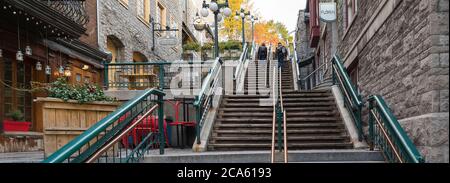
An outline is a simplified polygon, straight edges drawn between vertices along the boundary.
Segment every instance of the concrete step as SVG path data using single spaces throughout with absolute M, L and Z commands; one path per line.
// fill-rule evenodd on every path
M 302 128 L 306 129 L 311 128 L 341 128 L 345 126 L 343 124 L 333 123 L 317 123 L 299 124 L 295 124 L 289 123 L 288 125 L 287 123 L 287 128 L 291 129 L 296 128 Z M 215 128 L 219 128 L 223 129 L 228 128 L 268 128 L 272 129 L 272 124 L 251 124 L 233 123 L 224 123 L 220 124 L 217 124 L 216 123 Z
M 328 134 L 337 134 L 345 132 L 345 129 L 300 129 L 302 130 L 287 129 L 287 133 L 290 135 L 301 134 L 321 134 L 325 135 Z M 272 134 L 272 129 L 258 130 L 248 130 L 244 129 L 234 130 L 226 130 L 220 129 L 215 131 L 215 133 L 220 134 L 228 134 L 241 135 L 253 134 L 257 135 Z
M 306 136 L 298 136 L 288 137 L 288 143 L 300 142 L 309 141 L 307 142 L 322 141 L 345 141 L 348 137 L 343 135 L 339 135 L 321 136 L 311 136 L 313 135 L 308 136 L 304 135 Z M 264 136 L 266 137 L 248 137 L 244 138 L 240 137 L 214 137 L 213 139 L 216 143 L 220 141 L 220 142 L 227 143 L 225 142 L 232 143 L 230 142 L 238 143 L 242 141 L 245 141 L 245 143 L 251 142 L 252 143 L 257 143 L 257 144 L 261 143 L 266 144 L 266 143 L 271 141 L 273 137 L 269 136 Z M 277 139 L 274 140 L 278 141 Z M 257 142 L 252 142 L 255 141 Z
M 283 98 L 283 102 L 288 103 L 292 103 L 309 102 L 327 102 L 334 101 L 334 98 L 326 97 L 317 97 L 312 98 Z M 242 98 L 236 99 L 232 98 L 229 98 L 224 101 L 228 103 L 239 102 L 245 103 L 250 102 L 260 102 L 260 99 L 258 98 Z
M 163 155 L 160 155 L 156 153 L 151 155 L 145 155 L 141 163 L 270 163 L 270 151 L 229 151 L 221 152 L 214 151 L 210 152 L 205 152 L 197 153 L 193 152 L 177 153 L 167 153 Z M 293 163 L 348 163 L 346 162 L 355 163 L 383 163 L 384 159 L 380 151 L 356 150 L 350 149 L 352 150 L 315 150 L 293 151 L 295 150 L 288 151 L 288 162 Z
M 320 111 L 304 112 L 290 111 L 285 115 L 288 117 L 335 117 L 336 115 L 336 113 L 332 112 Z M 267 117 L 267 116 L 271 117 L 272 115 L 272 111 L 268 111 L 260 112 L 262 111 L 257 112 L 253 111 L 247 112 L 221 112 L 223 111 L 219 112 L 219 116 L 226 117 L 243 117 L 262 116 Z
M 288 149 L 298 150 L 303 149 L 348 149 L 353 148 L 353 146 L 351 142 L 346 142 L 348 143 L 288 143 Z M 242 149 L 256 149 L 260 150 L 265 149 L 270 150 L 271 148 L 271 143 L 249 144 L 251 143 L 233 144 L 216 144 L 212 143 L 207 147 L 213 150 L 220 150 L 225 151 L 229 150 L 230 151 Z

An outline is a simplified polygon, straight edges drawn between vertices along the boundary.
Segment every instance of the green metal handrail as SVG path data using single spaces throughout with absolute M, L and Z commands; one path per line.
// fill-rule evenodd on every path
M 345 102 L 346 107 L 351 109 L 351 113 L 358 131 L 358 141 L 362 141 L 363 137 L 362 122 L 362 109 L 364 105 L 363 101 L 361 96 L 352 83 L 349 76 L 340 59 L 336 54 L 332 59 L 333 81 L 333 85 L 335 84 L 337 79 L 339 82 L 339 87 L 344 94 Z
M 375 146 L 381 148 L 387 160 L 391 162 L 422 163 L 424 162 L 424 159 L 401 126 L 397 119 L 393 114 L 382 97 L 377 95 L 369 96 L 369 108 L 370 112 L 369 117 L 369 143 L 372 151 Z
M 234 74 L 234 80 L 238 80 L 241 74 L 242 74 L 242 70 L 244 66 L 245 61 L 247 58 L 248 46 L 246 42 L 243 47 L 243 51 L 239 59 L 239 62 L 237 68 L 236 66 L 236 70 Z
M 213 91 L 215 91 L 216 83 L 217 85 L 220 76 L 220 72 L 222 67 L 222 63 L 221 58 L 216 58 L 212 68 L 210 70 L 207 76 L 202 84 L 202 87 L 199 93 L 195 98 L 195 100 L 193 104 L 195 108 L 196 112 L 196 132 L 197 144 L 201 143 L 200 139 L 200 135 L 202 126 L 202 121 L 204 117 L 206 111 L 212 102 L 210 98 L 212 94 Z M 205 102 L 207 103 L 205 106 Z
M 163 116 L 163 96 L 165 96 L 164 92 L 157 89 L 148 89 L 143 91 L 140 95 L 129 101 L 124 104 L 115 111 L 111 113 L 101 120 L 92 126 L 80 135 L 78 136 L 48 157 L 48 158 L 43 161 L 43 163 L 61 163 L 71 157 L 75 152 L 79 151 L 82 147 L 91 142 L 94 138 L 98 137 L 101 133 L 105 132 L 105 130 L 116 122 L 121 117 L 125 115 L 134 108 L 142 101 L 146 100 L 150 95 L 154 95 L 158 96 L 158 100 L 159 106 L 158 116 Z M 160 122 L 160 126 L 161 128 L 163 118 L 159 118 Z M 159 142 L 164 144 L 164 138 Z M 159 146 L 164 148 L 164 145 Z M 164 152 L 163 150 L 160 152 Z

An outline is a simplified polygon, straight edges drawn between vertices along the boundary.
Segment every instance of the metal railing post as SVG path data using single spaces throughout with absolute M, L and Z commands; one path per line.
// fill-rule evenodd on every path
M 164 76 L 165 74 L 164 71 L 165 73 L 164 65 L 160 64 L 162 65 L 159 65 L 159 86 L 160 90 L 164 90 L 164 78 L 165 80 Z
M 196 115 L 196 135 L 197 139 L 196 142 L 197 144 L 201 144 L 200 135 L 200 130 L 201 114 L 200 104 L 197 105 L 195 105 Z M 199 98 L 197 95 L 195 98 L 195 100 L 196 102 Z
M 161 155 L 164 154 L 165 141 L 164 120 L 164 104 L 163 95 L 158 95 L 158 124 L 160 148 L 160 153 Z
M 280 152 L 281 152 L 283 148 L 282 145 L 282 115 L 283 117 L 282 112 L 280 106 L 278 106 L 277 109 L 277 118 L 278 134 L 278 148 Z
M 109 76 L 109 71 L 108 64 L 105 60 L 103 63 L 104 67 L 104 82 L 103 84 L 106 91 L 109 87 L 109 83 L 108 80 L 109 82 L 108 74 Z
M 368 141 L 370 148 L 371 151 L 375 150 L 374 149 L 374 116 L 372 115 L 370 111 L 374 110 L 373 109 L 373 102 L 371 102 L 373 101 L 369 102 L 369 122 L 368 120 L 369 126 L 369 136 Z

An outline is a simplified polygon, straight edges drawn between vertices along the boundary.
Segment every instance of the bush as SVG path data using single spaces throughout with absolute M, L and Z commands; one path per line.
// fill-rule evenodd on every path
M 242 46 L 241 42 L 237 41 L 226 41 L 228 42 L 223 42 L 219 43 L 219 48 L 221 52 L 225 51 L 226 50 L 242 50 Z
M 7 114 L 6 116 L 17 122 L 21 122 L 24 121 L 25 118 L 23 113 L 19 110 L 16 110 L 12 112 Z
M 66 78 L 62 77 L 56 80 L 55 82 L 51 83 L 49 88 L 47 88 L 48 93 L 50 97 L 57 98 L 61 99 L 65 101 L 72 100 L 76 100 L 80 103 L 84 103 L 96 101 L 105 101 L 112 102 L 116 99 L 106 96 L 103 91 L 102 88 L 96 85 L 88 84 L 84 84 L 72 85 L 67 83 Z
M 183 50 L 185 51 L 189 50 L 193 50 L 197 52 L 200 51 L 200 45 L 198 43 L 192 42 L 190 42 L 183 45 Z
M 205 43 L 201 48 L 202 51 L 211 50 L 212 50 L 214 46 L 213 43 Z

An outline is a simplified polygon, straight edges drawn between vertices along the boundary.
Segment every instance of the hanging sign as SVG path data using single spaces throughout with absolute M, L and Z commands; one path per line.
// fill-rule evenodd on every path
M 158 40 L 158 44 L 162 46 L 173 46 L 178 44 L 178 39 L 175 37 L 162 37 L 164 38 L 159 38 Z
M 332 22 L 336 21 L 336 3 L 334 2 L 330 2 L 332 3 L 320 3 L 320 17 L 321 21 L 326 22 Z

